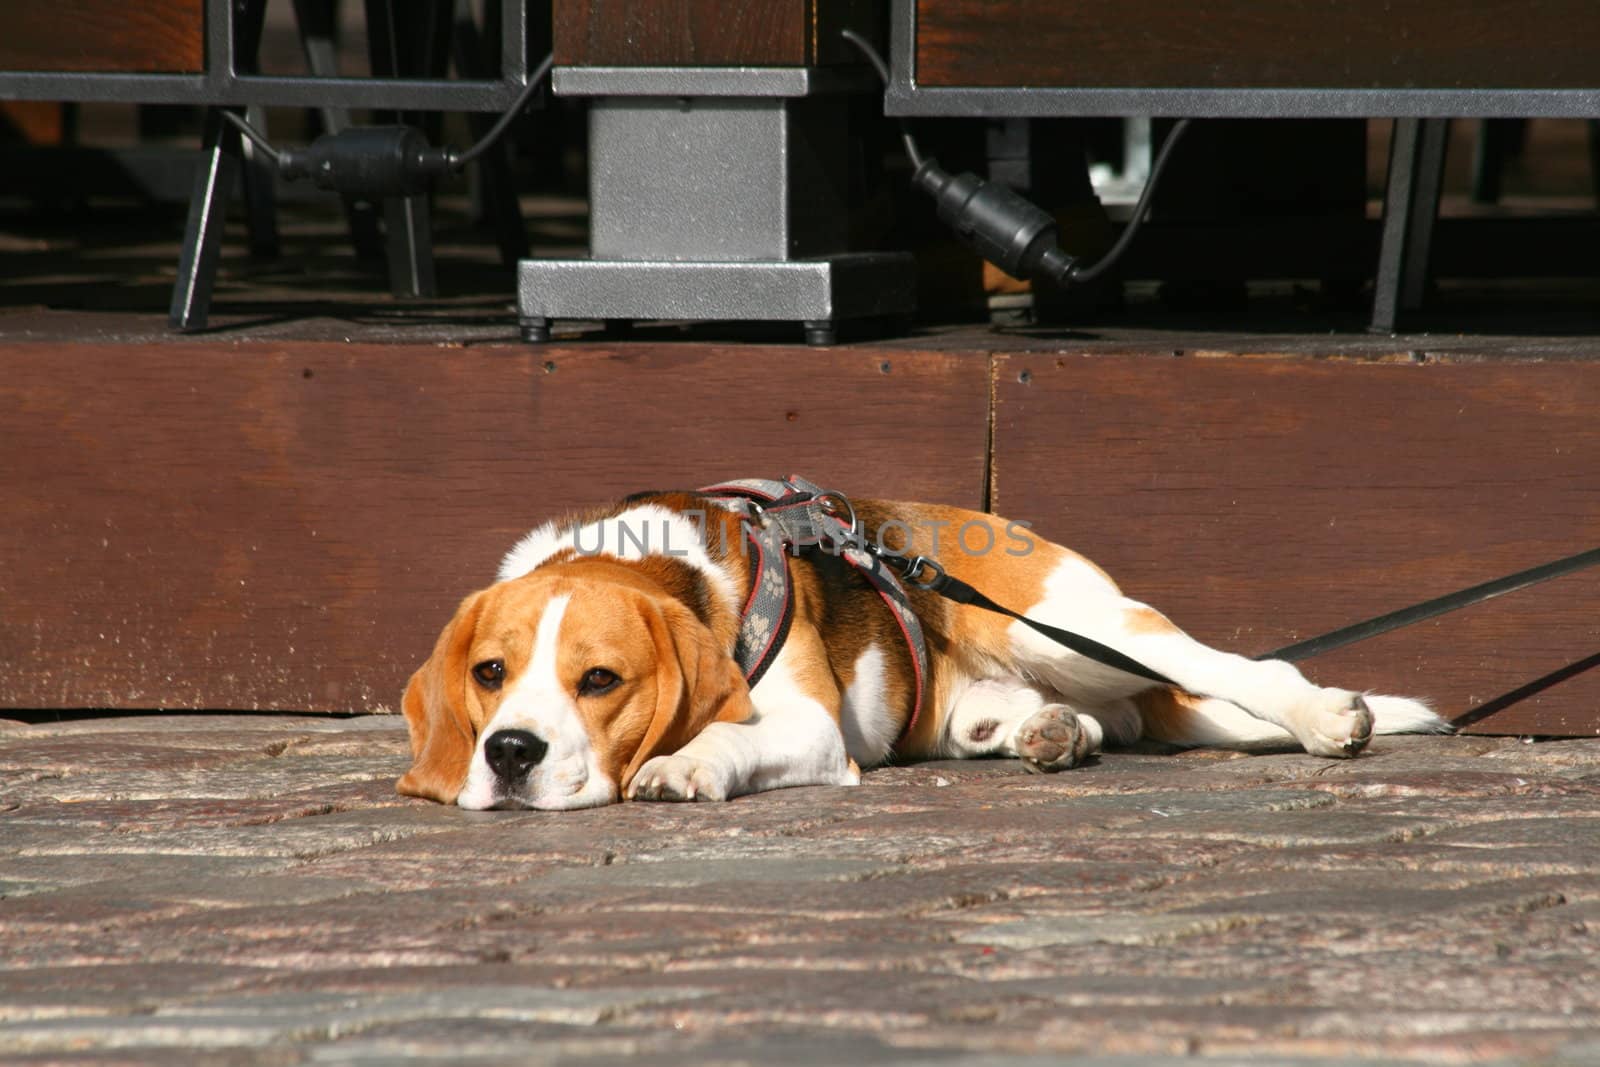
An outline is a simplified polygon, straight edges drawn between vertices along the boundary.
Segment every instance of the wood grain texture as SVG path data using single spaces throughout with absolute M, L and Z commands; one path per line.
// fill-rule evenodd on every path
M 1199 6 L 1180 0 L 1127 0 L 1114 4 L 1066 0 L 918 0 L 915 77 L 922 86 L 1139 87 L 1257 88 L 1593 88 L 1600 65 L 1600 7 L 1587 0 L 1486 0 L 1465 5 L 1444 0 L 1275 0 L 1218 0 Z
M 860 58 L 838 36 L 847 27 L 881 42 L 885 6 L 866 0 L 756 0 L 728 4 L 715 0 L 555 0 L 554 31 L 556 62 L 560 65 L 623 66 L 717 66 L 740 65 L 795 66 L 853 62 Z
M 0 351 L 0 501 L 0 706 L 334 710 L 391 706 L 461 596 L 489 582 L 503 553 L 530 527 L 561 512 L 648 488 L 691 487 L 730 477 L 801 472 L 856 493 L 981 503 L 986 448 L 987 362 L 955 355 L 766 347 L 475 348 L 197 343 L 174 345 L 10 345 Z
M 47 3 L 13 3 L 0 5 L 0 71 L 50 71 L 172 73 L 192 73 L 204 69 L 204 0 L 52 0 Z
M 1087 554 L 1109 570 L 1129 594 L 1154 605 L 1203 641 L 1252 655 L 1600 544 L 1600 363 L 1412 364 L 1269 360 L 1012 355 L 995 360 L 994 507 Z M 1310 661 L 1307 672 L 1327 684 L 1424 696 L 1451 718 L 1600 650 L 1600 572 L 1566 578 Z M 1474 724 L 1483 733 L 1600 733 L 1600 670 L 1592 670 Z

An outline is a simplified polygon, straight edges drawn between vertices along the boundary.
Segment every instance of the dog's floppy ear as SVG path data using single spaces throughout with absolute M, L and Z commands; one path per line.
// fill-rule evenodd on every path
M 754 714 L 745 678 L 728 651 L 720 647 L 710 629 L 686 607 L 676 600 L 657 600 L 644 614 L 656 646 L 659 662 L 656 701 L 646 732 L 617 784 L 624 795 L 634 775 L 651 757 L 674 753 L 714 721 L 742 722 Z
M 428 660 L 412 675 L 403 697 L 403 710 L 407 722 L 414 765 L 397 783 L 397 792 L 453 804 L 465 782 L 474 748 L 473 730 L 465 707 L 467 678 L 466 660 L 483 602 L 482 591 L 463 600 L 451 622 L 443 629 Z

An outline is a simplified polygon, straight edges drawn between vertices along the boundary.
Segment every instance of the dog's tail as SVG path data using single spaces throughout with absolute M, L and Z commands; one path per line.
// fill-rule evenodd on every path
M 1156 689 L 1140 694 L 1136 700 L 1142 716 L 1144 737 L 1188 747 L 1237 745 L 1242 743 L 1288 741 L 1291 736 L 1280 727 L 1255 717 L 1236 705 L 1222 699 L 1201 697 L 1170 689 Z M 1364 698 L 1373 714 L 1375 732 L 1382 734 L 1421 733 L 1450 733 L 1454 728 L 1421 701 L 1408 698 L 1367 694 Z

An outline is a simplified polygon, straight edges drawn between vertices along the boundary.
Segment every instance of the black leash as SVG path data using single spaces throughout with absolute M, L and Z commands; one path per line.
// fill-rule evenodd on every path
M 1472 605 L 1595 565 L 1600 563 L 1600 548 L 1596 548 L 1379 616 L 1257 656 L 1257 660 L 1280 659 L 1292 662 L 1308 658 Z
M 1596 548 L 1376 617 L 1257 656 L 1257 660 L 1281 660 L 1295 662 L 1599 564 L 1600 548 Z M 1162 685 L 1183 688 L 1168 677 L 1119 651 L 1087 637 L 1035 620 L 993 601 L 972 586 L 948 574 L 937 562 L 922 556 L 907 557 L 884 554 L 910 583 L 957 603 L 971 605 L 1016 619 L 1052 640 L 1092 660 Z
M 920 556 L 908 557 L 889 557 L 902 572 L 905 579 L 918 587 L 935 593 L 956 603 L 971 605 L 1016 619 L 1048 638 L 1088 658 L 1127 673 L 1142 677 L 1164 686 L 1181 687 L 1170 678 L 1117 650 L 1085 636 L 1036 620 L 997 603 L 969 584 L 950 575 L 935 561 Z
M 997 613 L 1021 622 L 1047 638 L 1094 661 L 1163 686 L 1182 688 L 1181 684 L 1124 653 L 1091 638 L 1034 619 L 996 602 L 969 584 L 949 574 L 937 561 L 923 556 L 906 556 L 884 550 L 865 538 L 853 507 L 842 494 L 825 490 L 795 476 L 785 481 L 752 481 L 729 483 L 720 487 L 763 496 L 771 513 L 802 507 L 804 522 L 786 543 L 838 553 L 849 548 L 861 554 L 854 566 L 873 560 L 900 574 L 905 582 L 954 602 Z M 1296 662 L 1599 564 L 1599 547 L 1391 612 L 1256 656 L 1256 660 L 1280 660 Z M 920 645 L 920 634 L 910 639 L 914 650 Z

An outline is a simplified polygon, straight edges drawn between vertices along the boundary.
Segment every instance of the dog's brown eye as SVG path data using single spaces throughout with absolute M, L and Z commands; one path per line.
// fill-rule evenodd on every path
M 603 668 L 591 668 L 581 679 L 578 690 L 580 696 L 593 696 L 602 694 L 609 691 L 619 683 L 620 679 L 614 672 Z
M 476 682 L 486 690 L 493 691 L 500 689 L 503 682 L 505 670 L 503 660 L 497 659 L 482 661 L 470 670 Z

